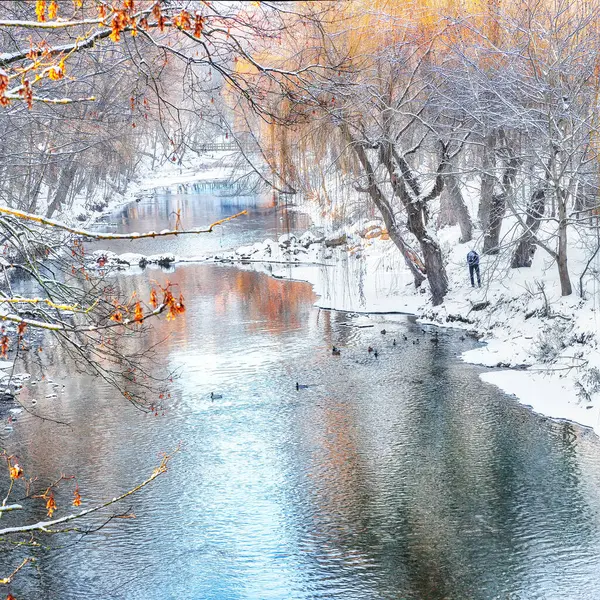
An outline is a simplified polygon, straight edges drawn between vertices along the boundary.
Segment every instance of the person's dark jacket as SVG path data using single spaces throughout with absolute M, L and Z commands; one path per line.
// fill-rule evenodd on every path
M 473 250 L 471 250 L 467 255 L 467 259 L 468 265 L 472 266 L 480 264 L 479 263 L 479 256 L 477 252 Z

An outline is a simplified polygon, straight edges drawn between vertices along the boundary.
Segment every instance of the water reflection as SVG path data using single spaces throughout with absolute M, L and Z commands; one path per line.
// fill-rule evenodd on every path
M 177 213 L 180 213 L 181 228 L 189 229 L 207 226 L 214 222 L 244 210 L 248 210 L 248 215 L 226 223 L 216 228 L 212 233 L 195 236 L 174 237 L 131 241 L 112 241 L 99 244 L 94 247 L 107 248 L 117 253 L 134 252 L 148 255 L 169 252 L 182 256 L 206 255 L 262 240 L 266 237 L 276 238 L 284 233 L 303 232 L 309 228 L 310 221 L 305 214 L 274 205 L 270 196 L 239 196 L 225 197 L 208 194 L 197 195 L 169 194 L 150 197 L 139 202 L 130 204 L 107 216 L 101 223 L 110 231 L 119 232 L 144 231 L 158 231 L 177 228 Z
M 136 520 L 112 520 L 101 533 L 83 538 L 78 545 L 46 550 L 38 568 L 16 582 L 15 597 L 165 599 L 385 599 L 594 598 L 600 593 L 600 466 L 597 437 L 577 427 L 540 418 L 478 379 L 478 370 L 457 360 L 456 355 L 471 344 L 446 331 L 434 345 L 409 318 L 385 325 L 389 335 L 381 336 L 379 328 L 357 329 L 348 315 L 314 309 L 312 288 L 218 265 L 182 265 L 169 275 L 157 270 L 119 277 L 120 285 L 131 291 L 168 278 L 183 288 L 188 311 L 173 323 L 159 322 L 150 334 L 165 367 L 182 369 L 165 416 L 145 416 L 120 400 L 102 382 L 75 375 L 64 380 L 67 389 L 55 399 L 45 399 L 48 381 L 38 382 L 23 394 L 24 403 L 38 397 L 40 409 L 72 424 L 72 431 L 24 415 L 12 433 L 3 435 L 4 446 L 19 453 L 30 472 L 51 479 L 59 470 L 77 474 L 86 503 L 117 494 L 152 469 L 157 452 L 184 441 L 185 448 L 168 475 L 124 507 L 137 515 Z M 62 365 L 59 347 L 38 359 Z M 10 572 L 11 557 L 0 557 L 3 572 Z M 342 348 L 342 357 L 331 357 L 332 343 Z M 380 350 L 377 360 L 366 351 L 369 344 Z M 218 391 L 224 398 L 211 402 L 210 391 Z M 406 333 L 410 342 L 391 346 Z M 297 392 L 295 381 L 311 386 Z M 279 226 L 268 215 L 266 227 Z M 58 506 L 68 503 L 66 490 Z M 55 379 L 66 370 L 57 366 Z M 36 508 L 29 517 L 44 515 Z

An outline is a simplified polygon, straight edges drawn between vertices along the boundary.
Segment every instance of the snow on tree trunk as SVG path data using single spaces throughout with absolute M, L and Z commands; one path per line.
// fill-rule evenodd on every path
M 425 279 L 425 275 L 418 265 L 419 260 L 411 250 L 409 246 L 405 241 L 402 235 L 394 212 L 390 203 L 381 190 L 376 181 L 374 170 L 364 148 L 353 138 L 347 126 L 342 124 L 341 129 L 344 136 L 355 153 L 367 176 L 367 186 L 366 191 L 382 216 L 390 238 L 401 252 L 407 266 L 412 273 L 416 288 L 419 287 Z
M 441 249 L 434 235 L 427 226 L 427 215 L 428 203 L 440 195 L 444 186 L 444 175 L 447 164 L 446 147 L 443 148 L 443 155 L 438 167 L 433 189 L 425 197 L 421 194 L 414 198 L 415 194 L 421 190 L 414 174 L 406 162 L 395 150 L 390 142 L 381 145 L 379 153 L 380 159 L 389 173 L 394 193 L 401 201 L 407 213 L 407 223 L 409 231 L 416 237 L 420 245 L 434 305 L 440 305 L 448 290 L 448 281 Z

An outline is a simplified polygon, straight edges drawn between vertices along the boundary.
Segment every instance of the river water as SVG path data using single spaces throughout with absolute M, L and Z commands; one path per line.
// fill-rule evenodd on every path
M 11 588 L 16 598 L 80 599 L 85 598 L 246 600 L 327 598 L 345 600 L 395 599 L 600 598 L 600 443 L 594 434 L 578 427 L 541 418 L 478 378 L 481 370 L 460 361 L 457 355 L 476 344 L 451 331 L 441 331 L 437 345 L 410 317 L 376 327 L 361 328 L 350 314 L 317 310 L 311 286 L 230 267 L 204 263 L 179 265 L 169 274 L 156 269 L 119 277 L 123 284 L 141 288 L 153 280 L 178 282 L 186 297 L 187 312 L 172 323 L 157 321 L 151 340 L 159 342 L 157 361 L 182 373 L 174 382 L 164 415 L 154 416 L 136 410 L 102 382 L 77 374 L 57 347 L 43 352 L 46 380 L 33 358 L 29 367 L 35 379 L 20 397 L 25 406 L 37 399 L 36 411 L 71 424 L 67 428 L 22 413 L 12 431 L 1 431 L 3 446 L 16 453 L 27 472 L 49 482 L 62 472 L 77 475 L 84 505 L 115 496 L 150 474 L 159 453 L 183 444 L 166 474 L 118 509 L 136 518 L 114 519 L 97 533 L 48 539 L 34 568 L 26 567 Z M 307 228 L 306 216 L 276 210 L 258 199 L 190 195 L 161 195 L 121 209 L 108 219 L 117 230 L 161 230 L 174 222 L 172 212 L 180 208 L 185 227 L 199 226 L 248 206 L 250 217 L 227 224 L 217 234 L 135 245 L 123 244 L 115 250 L 195 255 Z M 2 576 L 15 567 L 16 553 L 1 556 Z M 26 514 L 31 519 L 44 517 L 42 505 Z M 57 494 L 60 516 L 68 500 Z M 342 349 L 340 358 L 330 355 L 333 343 Z M 379 349 L 378 359 L 366 351 L 369 344 Z M 211 402 L 211 390 L 224 396 Z M 310 387 L 297 390 L 296 381 Z M 56 388 L 57 398 L 45 398 Z

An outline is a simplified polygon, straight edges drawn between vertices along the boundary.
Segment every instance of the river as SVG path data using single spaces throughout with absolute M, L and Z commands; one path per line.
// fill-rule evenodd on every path
M 284 281 L 234 267 L 200 263 L 179 265 L 168 274 L 157 269 L 118 276 L 123 285 L 147 289 L 153 280 L 177 282 L 185 295 L 187 311 L 174 322 L 156 321 L 153 334 L 161 364 L 180 371 L 163 414 L 156 416 L 138 411 L 100 381 L 77 374 L 59 348 L 49 348 L 28 365 L 35 381 L 20 396 L 25 406 L 37 399 L 36 411 L 70 423 L 68 428 L 22 413 L 12 431 L 1 431 L 3 446 L 18 455 L 28 474 L 50 481 L 61 473 L 76 474 L 85 506 L 118 494 L 150 474 L 159 453 L 183 445 L 166 474 L 118 509 L 132 518 L 113 519 L 94 534 L 47 538 L 48 547 L 37 551 L 38 563 L 20 573 L 11 589 L 16 598 L 165 600 L 384 599 L 600 598 L 600 443 L 591 431 L 540 417 L 478 378 L 481 369 L 461 362 L 459 354 L 477 344 L 450 330 L 441 330 L 437 345 L 410 316 L 387 324 L 386 336 L 376 327 L 358 327 L 353 315 L 314 308 L 315 297 L 309 284 Z M 112 246 L 118 252 L 171 252 L 192 256 L 305 229 L 309 221 L 302 214 L 274 209 L 257 198 L 220 198 L 207 193 L 155 196 L 117 211 L 107 219 L 117 231 L 160 230 L 173 223 L 173 211 L 180 209 L 185 227 L 201 226 L 248 206 L 250 217 L 229 223 L 213 235 Z M 1 557 L 3 576 L 15 567 L 16 552 Z M 42 504 L 26 517 L 44 518 Z M 341 348 L 341 357 L 330 355 L 333 344 Z M 380 351 L 377 359 L 367 351 L 369 344 Z M 59 515 L 67 508 L 58 493 Z M 45 398 L 54 389 L 61 389 L 56 398 Z M 40 361 L 47 378 L 41 381 Z M 211 391 L 223 396 L 211 401 Z M 309 387 L 297 390 L 296 381 Z

